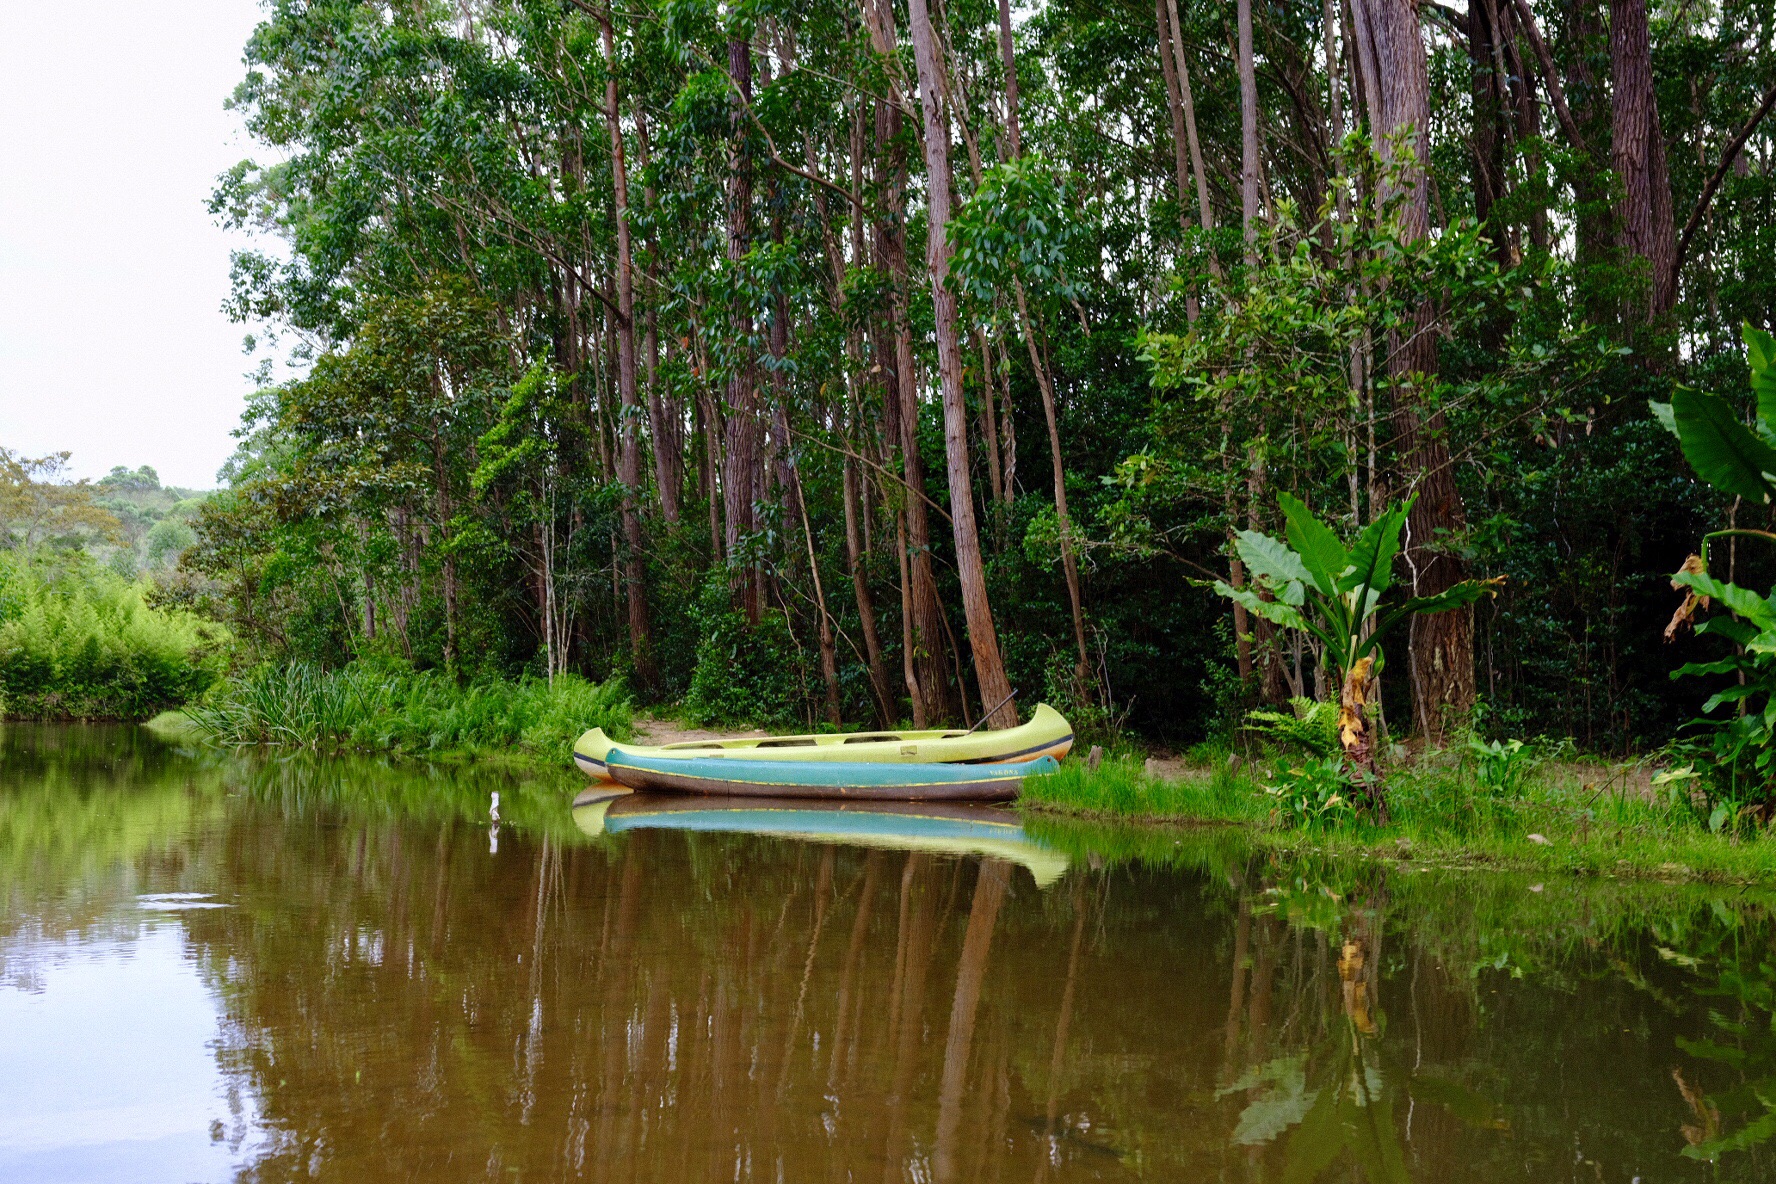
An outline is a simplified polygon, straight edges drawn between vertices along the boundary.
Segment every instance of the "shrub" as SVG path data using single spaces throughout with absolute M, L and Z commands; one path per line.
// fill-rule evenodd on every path
M 730 607 L 726 573 L 718 569 L 705 584 L 698 614 L 702 624 L 702 638 L 685 703 L 687 713 L 697 722 L 714 723 L 741 721 L 770 726 L 796 725 L 798 705 L 807 699 L 797 673 L 803 667 L 783 613 L 774 610 L 765 612 L 755 627 Z
M 52 566 L 21 557 L 0 556 L 0 709 L 17 718 L 143 719 L 200 696 L 219 676 L 228 639 L 225 631 L 182 610 L 150 607 L 150 585 L 121 576 L 77 555 Z
M 1494 799 L 1507 800 L 1521 797 L 1527 780 L 1539 761 L 1533 750 L 1520 740 L 1483 742 L 1478 736 L 1469 736 L 1468 752 L 1474 762 L 1476 781 L 1483 792 Z
M 1358 786 L 1341 753 L 1335 753 L 1273 774 L 1264 792 L 1271 798 L 1284 821 L 1292 825 L 1310 828 L 1335 825 L 1355 817 L 1356 809 L 1354 795 Z

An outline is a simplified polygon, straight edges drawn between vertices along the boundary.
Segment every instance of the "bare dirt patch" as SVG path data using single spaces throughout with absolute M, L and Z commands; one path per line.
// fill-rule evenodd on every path
M 713 731 L 688 726 L 677 720 L 638 715 L 635 720 L 635 726 L 640 740 L 648 744 L 657 745 L 731 738 L 756 738 L 770 734 L 759 730 L 743 731 Z

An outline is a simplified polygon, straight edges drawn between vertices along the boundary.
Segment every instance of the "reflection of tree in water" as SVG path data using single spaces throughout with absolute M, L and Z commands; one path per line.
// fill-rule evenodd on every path
M 1774 1168 L 1767 1145 L 1776 1135 L 1776 945 L 1768 917 L 1747 918 L 1725 907 L 1717 907 L 1707 923 L 1695 926 L 1670 925 L 1655 931 L 1655 951 L 1663 962 L 1685 976 L 1688 996 L 1706 1005 L 1706 1027 L 1695 1037 L 1678 1036 L 1676 1043 L 1684 1058 L 1670 1073 L 1689 1114 L 1679 1128 L 1685 1142 L 1684 1156 L 1726 1167 L 1750 1166 L 1766 1174 Z
M 37 916 L 104 916 L 90 891 L 212 891 L 233 907 L 179 916 L 192 954 L 223 999 L 225 1068 L 258 1096 L 271 1144 L 245 1180 L 429 1178 L 954 1181 L 1415 1179 L 1441 1181 L 1763 1178 L 1762 1147 L 1720 1148 L 1717 1166 L 1681 1158 L 1684 1125 L 1704 1144 L 1755 1131 L 1769 1093 L 1767 923 L 1724 925 L 1700 889 L 1602 884 L 1534 888 L 1513 876 L 1424 876 L 1252 860 L 1223 845 L 1202 865 L 1076 868 L 1044 893 L 1014 864 L 717 835 L 635 831 L 587 843 L 558 797 L 495 772 L 310 762 L 174 762 L 37 752 L 0 802 L 0 848 L 9 894 Z M 496 789 L 508 828 L 488 852 L 486 805 Z M 106 810 L 133 836 L 103 847 Z

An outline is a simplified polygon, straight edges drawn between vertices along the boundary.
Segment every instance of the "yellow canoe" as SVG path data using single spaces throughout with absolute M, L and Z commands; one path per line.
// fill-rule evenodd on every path
M 1026 835 L 1016 812 L 997 807 L 948 803 L 837 802 L 797 803 L 774 799 L 708 798 L 588 790 L 576 802 L 573 814 L 578 829 L 593 837 L 643 829 L 754 834 L 819 843 L 958 856 L 998 858 L 1026 867 L 1040 889 L 1055 883 L 1069 867 L 1067 855 L 1036 843 Z
M 625 753 L 654 758 L 723 758 L 777 761 L 992 764 L 1025 762 L 1048 756 L 1061 760 L 1071 749 L 1074 737 L 1070 726 L 1061 714 L 1046 704 L 1039 704 L 1028 723 L 1002 731 L 923 730 L 721 739 L 683 742 L 661 746 L 621 745 Z M 593 781 L 613 781 L 605 761 L 615 743 L 598 727 L 585 732 L 574 745 L 574 764 Z

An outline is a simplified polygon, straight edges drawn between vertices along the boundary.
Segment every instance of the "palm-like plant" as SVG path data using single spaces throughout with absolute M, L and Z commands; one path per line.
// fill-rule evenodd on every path
M 1239 589 L 1217 580 L 1215 590 L 1278 626 L 1303 631 L 1319 643 L 1320 657 L 1337 675 L 1340 688 L 1338 731 L 1345 756 L 1355 773 L 1366 782 L 1370 805 L 1379 818 L 1385 815 L 1367 707 L 1373 677 L 1380 673 L 1383 637 L 1399 622 L 1414 615 L 1442 612 L 1473 603 L 1491 591 L 1503 578 L 1464 581 L 1436 595 L 1409 598 L 1383 609 L 1382 600 L 1392 586 L 1392 572 L 1412 498 L 1393 507 L 1366 526 L 1348 546 L 1299 499 L 1286 492 L 1277 497 L 1286 525 L 1283 541 L 1250 529 L 1237 534 L 1236 548 L 1255 584 Z
M 1769 595 L 1715 578 L 1708 570 L 1709 543 L 1722 536 L 1748 536 L 1776 542 L 1776 532 L 1738 528 L 1713 532 L 1703 537 L 1699 555 L 1691 555 L 1672 579 L 1673 588 L 1686 594 L 1666 630 L 1667 641 L 1713 601 L 1729 611 L 1696 625 L 1696 632 L 1723 636 L 1735 645 L 1735 651 L 1716 661 L 1685 664 L 1672 677 L 1729 675 L 1736 679 L 1704 704 L 1705 715 L 1726 706 L 1734 712 L 1729 718 L 1696 722 L 1712 724 L 1712 739 L 1696 764 L 1665 776 L 1668 781 L 1699 777 L 1714 819 L 1749 805 L 1764 819 L 1776 814 L 1776 590 Z M 1652 403 L 1652 411 L 1678 438 L 1684 455 L 1705 482 L 1754 503 L 1776 504 L 1776 337 L 1746 324 L 1743 331 L 1756 406 L 1756 422 L 1749 428 L 1729 401 L 1710 393 L 1679 387 L 1668 404 Z

